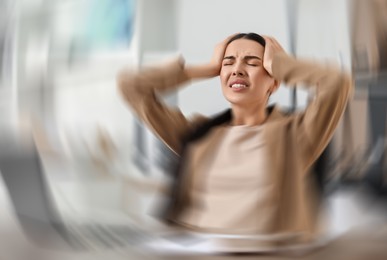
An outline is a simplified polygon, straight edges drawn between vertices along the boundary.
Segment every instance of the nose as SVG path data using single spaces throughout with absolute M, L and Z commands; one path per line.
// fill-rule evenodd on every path
M 245 74 L 245 72 L 241 64 L 239 62 L 235 64 L 234 65 L 234 66 L 232 74 L 234 76 L 244 76 Z

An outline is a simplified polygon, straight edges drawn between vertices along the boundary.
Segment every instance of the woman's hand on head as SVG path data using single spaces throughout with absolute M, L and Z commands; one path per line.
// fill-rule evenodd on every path
M 272 65 L 273 59 L 276 53 L 285 53 L 284 49 L 282 47 L 275 38 L 267 36 L 263 36 L 265 40 L 266 44 L 265 43 L 265 48 L 263 60 L 263 65 L 266 71 L 272 76 L 273 76 Z
M 227 46 L 228 43 L 231 38 L 237 34 L 233 34 L 222 41 L 216 45 L 211 58 L 210 61 L 204 64 L 198 65 L 194 65 L 186 66 L 185 68 L 185 72 L 188 77 L 192 79 L 197 78 L 210 78 L 218 76 L 220 74 L 221 66 L 222 68 L 222 63 Z
M 233 37 L 237 34 L 237 33 L 229 36 L 217 44 L 214 49 L 212 57 L 209 64 L 209 71 L 210 69 L 214 77 L 219 75 L 221 69 L 224 56 L 228 43 L 231 39 Z

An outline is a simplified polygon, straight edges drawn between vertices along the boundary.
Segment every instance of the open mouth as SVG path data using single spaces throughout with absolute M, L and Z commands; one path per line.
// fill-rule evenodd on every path
M 235 84 L 231 84 L 231 85 L 230 87 L 235 90 L 241 90 L 247 88 L 248 86 L 244 84 L 236 83 Z

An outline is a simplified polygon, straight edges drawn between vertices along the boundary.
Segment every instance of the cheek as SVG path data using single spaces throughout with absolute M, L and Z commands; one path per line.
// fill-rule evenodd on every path
M 264 88 L 270 88 L 271 85 L 274 84 L 274 79 L 267 74 L 267 73 L 263 71 L 259 71 L 261 72 L 256 73 L 253 75 L 252 76 L 252 81 L 253 81 L 257 84 L 263 87 Z
M 221 69 L 220 73 L 219 77 L 220 76 L 221 83 L 222 87 L 225 87 L 227 84 L 229 76 L 229 72 L 225 69 Z

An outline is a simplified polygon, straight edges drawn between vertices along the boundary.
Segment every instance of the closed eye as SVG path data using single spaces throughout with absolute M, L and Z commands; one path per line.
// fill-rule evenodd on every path
M 257 56 L 245 56 L 244 58 L 246 62 L 247 65 L 252 66 L 260 66 L 262 61 L 263 60 L 259 57 Z
M 227 56 L 223 58 L 223 66 L 228 66 L 233 64 L 235 60 L 235 57 L 233 56 Z

